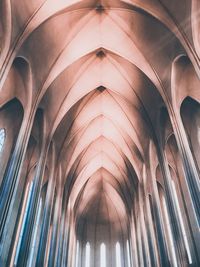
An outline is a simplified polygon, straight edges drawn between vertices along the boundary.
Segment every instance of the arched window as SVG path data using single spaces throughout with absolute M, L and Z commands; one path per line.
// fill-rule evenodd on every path
M 102 243 L 100 247 L 100 267 L 106 267 L 106 247 L 104 243 Z
M 121 267 L 121 253 L 120 244 L 118 241 L 116 244 L 116 267 Z
M 85 267 L 90 267 L 90 245 L 88 241 L 86 245 L 86 250 L 85 263 Z
M 1 128 L 0 131 L 0 154 L 3 149 L 4 144 L 6 136 L 6 134 L 5 129 Z

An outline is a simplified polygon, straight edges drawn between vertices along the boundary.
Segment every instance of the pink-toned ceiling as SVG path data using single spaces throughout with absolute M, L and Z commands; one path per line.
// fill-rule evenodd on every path
M 61 0 L 55 1 L 27 0 L 9 1 L 3 0 L 2 7 L 6 14 L 1 20 L 2 42 L 7 43 L 1 54 L 2 69 L 1 78 L 7 71 L 8 77 L 19 75 L 19 79 L 25 80 L 24 75 L 28 75 L 15 65 L 10 69 L 17 74 L 8 73 L 7 68 L 16 57 L 20 57 L 28 63 L 29 80 L 23 83 L 29 85 L 25 90 L 26 100 L 22 91 L 23 86 L 17 86 L 14 93 L 10 91 L 10 96 L 6 90 L 7 83 L 1 89 L 3 98 L 1 104 L 5 102 L 15 94 L 22 101 L 25 108 L 27 99 L 30 107 L 43 107 L 47 121 L 47 128 L 48 138 L 55 142 L 58 161 L 61 165 L 64 182 L 68 184 L 71 208 L 77 221 L 85 219 L 90 222 L 101 223 L 121 223 L 121 227 L 128 222 L 130 211 L 133 207 L 133 198 L 137 183 L 141 180 L 143 163 L 145 164 L 149 140 L 154 137 L 158 112 L 161 106 L 170 101 L 172 97 L 170 86 L 172 61 L 178 56 L 185 53 L 187 40 L 193 48 L 197 45 L 198 34 L 194 24 L 182 29 L 186 38 L 181 35 L 175 21 L 182 26 L 187 22 L 191 12 L 188 7 L 190 1 L 129 0 L 125 1 L 106 0 L 102 1 L 73 1 Z M 193 1 L 194 7 L 198 3 Z M 195 62 L 195 57 L 190 59 Z

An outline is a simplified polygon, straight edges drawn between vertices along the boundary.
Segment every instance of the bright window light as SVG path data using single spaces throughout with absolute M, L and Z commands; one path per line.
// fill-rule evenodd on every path
M 90 246 L 89 242 L 87 242 L 86 247 L 86 252 L 85 263 L 85 267 L 90 267 Z
M 102 243 L 100 247 L 100 266 L 102 267 L 106 267 L 106 247 L 104 243 Z
M 121 254 L 120 245 L 118 241 L 116 244 L 116 267 L 121 267 Z
M 175 185 L 174 181 L 172 179 L 172 187 L 175 199 L 176 207 L 177 205 L 178 214 L 180 222 L 181 230 L 182 228 L 183 237 L 185 245 L 185 246 L 187 253 L 189 264 L 192 264 L 192 259 L 189 246 L 186 233 L 183 220 L 181 213 L 180 204 L 179 206 L 178 198 Z
M 6 136 L 5 129 L 1 128 L 0 131 L 0 153 L 3 149 L 3 147 L 5 140 Z
M 78 267 L 79 259 L 79 241 L 77 241 L 76 252 L 76 265 L 74 266 Z
M 131 267 L 130 258 L 130 251 L 129 242 L 127 239 L 127 255 L 128 267 Z

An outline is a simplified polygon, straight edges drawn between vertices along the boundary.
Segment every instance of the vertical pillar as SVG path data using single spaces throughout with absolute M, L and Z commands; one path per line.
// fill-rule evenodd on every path
M 186 260 L 187 256 L 186 251 L 184 245 L 183 234 L 180 227 L 180 223 L 179 221 L 177 207 L 176 207 L 172 189 L 171 177 L 166 159 L 163 149 L 158 146 L 158 158 L 163 176 L 163 180 L 164 182 L 168 208 L 170 211 L 171 227 L 172 225 L 173 234 L 175 242 L 176 252 L 178 265 L 181 266 L 186 266 Z
M 160 261 L 161 266 L 170 266 L 169 257 L 167 250 L 167 246 L 164 233 L 164 227 L 162 219 L 162 215 L 161 210 L 159 196 L 156 181 L 155 177 L 152 177 L 151 173 L 150 175 L 150 170 L 147 169 L 147 179 L 150 179 L 151 183 L 152 201 L 152 210 L 154 218 L 155 227 L 156 231 L 156 235 L 158 247 L 159 251 Z
M 63 192 L 62 188 L 61 177 L 61 168 L 60 166 L 58 173 L 58 179 L 59 183 L 58 183 L 56 199 L 55 205 L 55 209 L 53 221 L 52 231 L 52 235 L 50 247 L 49 258 L 48 263 L 48 267 L 54 267 L 54 265 L 56 262 L 58 246 L 58 236 L 60 228 L 61 217 L 62 197 Z
M 63 245 L 62 250 L 62 260 L 61 260 L 62 262 L 61 267 L 65 267 L 68 263 L 69 246 L 70 234 L 70 227 L 69 223 L 70 221 L 68 216 L 69 216 L 68 212 L 67 214 L 64 227 Z
M 36 212 L 39 205 L 39 197 L 41 190 L 44 173 L 45 169 L 48 150 L 48 147 L 44 141 L 43 143 L 39 160 L 36 170 L 36 174 L 34 178 L 33 185 L 33 189 L 30 201 L 30 208 L 28 211 L 27 218 L 22 238 L 22 243 L 19 253 L 19 259 L 17 265 L 19 267 L 27 266 L 26 265 L 28 259 L 28 255 L 30 250 L 30 245 L 35 222 L 36 218 Z
M 136 233 L 135 218 L 135 214 L 133 214 L 131 220 L 131 253 L 132 263 L 134 267 L 138 267 L 139 266 L 138 263 L 138 254 L 137 237 L 136 235 L 137 231 Z
M 144 217 L 143 213 L 144 203 L 143 205 L 144 198 L 143 200 L 144 195 L 142 195 L 142 185 L 138 185 L 138 196 L 139 214 L 139 220 L 141 227 L 141 234 L 143 250 L 144 260 L 144 266 L 150 266 L 149 248 L 147 240 L 146 231 L 146 229 L 144 225 Z
M 67 225 L 66 240 L 65 244 L 66 244 L 63 248 L 66 253 L 64 253 L 65 257 L 63 258 L 66 265 L 68 266 L 72 266 L 73 259 L 74 245 L 74 237 L 73 220 L 73 216 L 71 210 L 70 212 L 70 207 L 68 207 L 68 216 Z M 65 267 L 65 265 L 62 266 Z
M 42 226 L 41 230 L 40 239 L 37 256 L 36 263 L 36 267 L 44 266 L 45 258 L 46 247 L 48 238 L 48 234 L 50 226 L 51 215 L 52 211 L 54 196 L 55 186 L 56 182 L 55 173 L 55 150 L 53 142 L 51 145 L 52 151 L 51 166 L 50 171 L 50 175 L 48 183 L 47 192 L 45 202 L 44 213 L 42 222 Z
M 136 228 L 137 238 L 138 254 L 139 262 L 139 266 L 144 267 L 143 252 L 141 237 L 141 230 L 140 226 L 139 217 L 137 217 Z
M 200 251 L 200 245 L 199 226 L 196 215 L 195 208 L 193 201 L 192 196 L 188 182 L 187 175 L 182 174 L 181 161 L 179 161 L 179 157 L 180 147 L 179 150 L 177 154 L 177 158 L 174 160 L 178 160 L 178 163 L 173 162 L 177 165 L 177 171 L 181 173 L 177 175 L 177 182 L 179 182 L 180 187 L 180 189 L 183 193 L 183 197 L 180 202 L 184 201 L 187 211 L 187 220 L 185 220 L 187 227 L 188 230 L 189 228 L 189 232 L 187 231 L 192 260 L 194 266 L 200 264 L 200 257 L 198 251 Z M 162 167 L 163 176 L 166 178 L 164 180 L 167 194 L 168 192 L 167 196 L 171 198 L 171 202 L 170 200 L 171 205 L 175 205 L 174 193 L 173 193 L 171 180 L 172 180 L 166 156 L 161 146 L 158 151 L 160 163 Z M 175 212 L 174 216 L 176 216 L 176 220 L 179 228 L 180 228 L 180 225 L 178 212 L 176 206 L 174 212 Z M 172 215 L 173 211 L 170 207 L 170 211 Z M 179 175 L 181 175 L 181 180 L 179 181 Z M 186 148 L 188 144 L 186 143 Z M 174 223 L 172 225 L 176 226 Z M 179 230 L 182 233 L 181 229 Z M 190 149 L 189 147 L 189 150 L 191 153 Z M 191 179 L 193 179 L 192 176 Z M 184 200 L 187 199 L 187 201 Z M 183 241 L 183 236 L 182 239 Z
M 149 246 L 150 257 L 151 261 L 151 265 L 154 266 L 159 266 L 158 258 L 157 247 L 156 239 L 154 230 L 152 218 L 150 209 L 149 200 L 149 195 L 145 196 L 145 209 L 144 213 L 146 225 L 145 225 L 147 228 L 147 234 Z
M 33 119 L 28 118 L 25 114 L 20 130 L 15 147 L 12 153 L 6 169 L 5 175 L 2 182 L 0 196 L 0 250 L 0 266 L 2 267 L 7 266 L 10 259 L 10 250 L 12 246 L 14 231 L 17 220 L 17 212 L 19 209 L 23 191 L 22 187 L 24 186 L 26 176 L 21 174 L 23 164 L 32 127 Z
M 200 178 L 198 173 L 196 164 L 193 157 L 188 141 L 185 129 L 180 115 L 178 111 L 174 114 L 173 120 L 171 117 L 171 119 L 172 125 L 181 157 L 182 158 L 184 171 L 188 186 L 190 190 L 190 193 L 192 197 L 196 215 L 198 222 L 199 226 L 200 224 Z
M 62 200 L 61 217 L 61 223 L 60 230 L 58 238 L 58 245 L 56 261 L 56 265 L 57 267 L 61 267 L 62 265 L 62 261 L 63 245 L 64 241 L 65 225 L 66 212 L 67 202 L 66 200 L 65 189 L 64 192 L 62 195 Z
M 34 233 L 32 238 L 31 241 L 28 261 L 27 266 L 30 267 L 35 266 L 37 253 L 40 237 L 41 227 L 44 210 L 45 200 L 47 191 L 47 187 L 45 184 L 42 188 L 40 195 L 40 200 L 38 210 L 37 208 L 36 219 L 35 224 L 33 229 Z
M 61 267 L 66 265 L 66 261 L 65 263 L 67 257 L 66 252 L 67 254 L 68 241 L 68 237 L 69 235 L 68 230 L 69 214 L 67 196 L 67 190 L 66 185 L 65 187 L 62 200 L 62 207 L 61 224 L 59 236 L 58 252 L 56 261 L 56 265 L 57 267 Z
M 158 250 L 153 224 L 152 218 L 150 210 L 149 199 L 149 181 L 147 180 L 146 173 L 146 167 L 147 166 L 143 165 L 143 176 L 142 174 L 143 180 L 143 185 L 141 188 L 142 193 L 143 197 L 143 212 L 144 224 L 145 224 L 147 240 L 149 249 L 149 259 L 152 267 L 153 266 L 158 266 L 159 264 L 158 259 L 158 255 L 157 250 Z

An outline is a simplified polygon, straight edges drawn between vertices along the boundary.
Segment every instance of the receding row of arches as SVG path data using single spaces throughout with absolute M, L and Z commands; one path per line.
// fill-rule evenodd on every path
M 180 172 L 183 176 L 183 168 L 178 150 L 175 134 L 172 131 L 166 141 L 165 148 L 166 157 L 168 162 L 168 169 L 171 179 L 171 187 L 174 198 L 173 200 L 177 211 L 178 223 L 182 236 L 186 258 L 189 265 L 192 265 L 192 259 L 189 232 L 188 228 L 191 227 L 187 221 L 186 217 L 188 217 L 187 210 L 187 204 L 184 198 L 184 193 L 185 189 L 183 183 L 180 179 Z M 157 182 L 157 187 L 164 225 L 165 238 L 168 240 L 168 251 L 171 263 L 175 266 L 179 266 L 177 261 L 175 243 L 173 236 L 174 236 L 174 231 L 171 223 L 170 222 L 170 214 L 167 202 L 169 196 L 167 195 L 162 182 Z M 27 218 L 27 214 L 30 207 L 30 200 L 33 188 L 33 180 L 29 180 L 28 184 L 25 187 L 25 191 L 23 199 L 21 216 L 20 217 L 15 246 L 12 257 L 14 265 L 17 265 L 24 229 Z M 42 206 L 44 207 L 44 203 L 42 204 L 42 196 L 39 202 L 39 207 L 37 210 L 37 218 L 34 230 L 34 236 L 31 247 L 29 266 L 32 266 L 34 251 L 36 249 L 38 241 L 36 237 L 39 233 L 39 222 L 41 219 Z M 1 128 L 0 132 L 1 134 L 1 153 L 4 153 L 4 146 L 6 142 L 6 132 L 9 132 L 9 129 Z M 183 104 L 182 108 L 188 108 L 188 104 L 197 110 L 198 103 L 190 99 L 185 99 L 185 107 Z M 151 215 L 154 217 L 152 196 L 150 194 L 148 198 Z M 155 174 L 158 181 L 161 181 L 161 168 L 158 164 Z M 185 186 L 187 186 L 192 205 L 195 211 L 195 207 L 192 198 L 192 193 L 189 189 L 188 181 L 186 181 Z M 197 138 L 194 146 L 191 145 L 191 149 L 197 149 L 199 142 Z M 47 183 L 42 186 L 44 193 L 43 199 L 45 199 L 45 192 L 47 189 Z M 192 130 L 198 132 L 198 124 L 193 124 Z M 103 242 L 100 247 L 100 251 L 104 251 L 105 247 Z M 183 124 L 187 123 L 183 113 L 182 112 Z M 191 136 L 191 131 L 187 130 L 189 141 Z M 195 213 L 198 225 L 199 225 L 198 212 Z M 32 171 L 32 178 L 36 168 L 36 164 Z M 164 124 L 169 126 L 169 122 L 163 120 Z M 130 262 L 131 256 L 127 257 L 127 262 Z M 116 251 L 119 250 L 118 246 L 116 242 Z M 48 169 L 46 169 L 46 175 L 48 175 Z M 151 217 L 152 222 L 156 219 Z M 77 246 L 79 246 L 79 241 L 77 241 Z M 82 258 L 80 261 L 85 262 Z M 32 139 L 30 143 L 34 143 Z M 181 162 L 178 166 L 177 162 Z M 191 139 L 194 143 L 194 138 Z M 99 252 L 101 253 L 105 254 L 105 252 Z M 118 257 L 116 252 L 116 259 Z M 75 261 L 77 263 L 77 256 Z M 196 130 L 194 126 L 197 126 Z M 185 213 L 182 211 L 185 210 Z M 126 253 L 130 253 L 130 251 Z M 79 252 L 80 254 L 80 247 Z
M 50 0 L 25 1 L 19 0 L 13 1 L 3 0 L 0 4 L 0 13 L 5 13 L 0 20 L 0 108 L 0 267 L 7 267 L 154 267 L 184 267 L 200 265 L 200 179 L 200 106 L 199 81 L 200 73 L 198 37 L 198 12 L 194 11 L 199 7 L 196 0 L 172 1 L 135 1 L 94 0 L 82 1 L 59 1 L 54 3 Z

